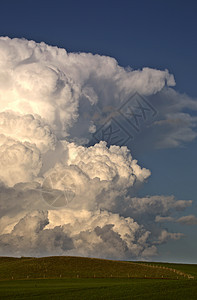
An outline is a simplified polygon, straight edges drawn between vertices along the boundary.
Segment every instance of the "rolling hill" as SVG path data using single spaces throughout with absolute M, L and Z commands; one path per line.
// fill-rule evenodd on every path
M 52 257 L 44 257 L 40 258 L 26 257 L 19 258 L 9 257 L 0 257 L 0 280 L 21 279 L 51 278 L 143 278 L 190 279 L 194 279 L 195 275 L 197 275 L 197 265 L 193 265 L 193 269 L 186 267 L 188 265 L 179 265 L 173 264 L 169 265 L 156 263 L 149 263 L 133 262 L 117 261 L 102 259 L 79 257 L 54 256 Z

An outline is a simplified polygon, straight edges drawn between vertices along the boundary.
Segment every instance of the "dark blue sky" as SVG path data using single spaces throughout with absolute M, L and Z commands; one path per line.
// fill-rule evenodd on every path
M 175 89 L 181 92 L 197 98 L 197 2 L 193 0 L 185 1 L 154 0 L 122 1 L 111 0 L 105 1 L 78 1 L 44 0 L 40 1 L 24 0 L 2 0 L 0 4 L 0 35 L 12 37 L 22 37 L 39 42 L 43 41 L 51 45 L 65 48 L 69 51 L 74 52 L 82 51 L 108 55 L 116 58 L 120 65 L 125 66 L 129 65 L 133 68 L 150 67 L 158 69 L 167 69 L 175 76 L 176 84 Z M 138 158 L 140 163 L 151 169 L 153 175 L 148 184 L 144 189 L 144 193 L 155 194 L 173 194 L 180 199 L 191 199 L 196 201 L 196 170 L 197 166 L 196 159 L 197 143 L 193 142 L 185 148 L 148 153 Z M 176 246 L 172 245 L 173 252 L 169 252 L 169 245 L 163 248 L 163 259 L 184 260 L 184 241 L 178 241 Z M 193 247 L 197 247 L 195 243 L 195 229 L 193 229 L 187 242 Z M 196 261 L 196 254 L 191 250 L 190 256 L 192 261 Z M 197 211 L 195 203 L 193 212 Z M 177 248 L 179 250 L 176 258 Z M 163 172 L 159 173 L 162 167 Z

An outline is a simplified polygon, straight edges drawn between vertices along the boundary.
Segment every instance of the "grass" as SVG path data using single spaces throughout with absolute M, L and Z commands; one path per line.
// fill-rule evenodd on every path
M 195 264 L 186 264 L 170 263 L 153 262 L 149 263 L 145 262 L 140 262 L 143 264 L 148 264 L 152 266 L 159 266 L 176 269 L 177 270 L 179 270 L 192 275 L 193 276 L 197 279 L 197 265 Z
M 197 284 L 196 280 L 165 280 L 153 279 L 155 280 L 147 279 L 114 279 L 116 278 L 95 279 L 91 278 L 87 279 L 78 279 L 46 279 L 7 281 L 0 281 L 0 299 L 76 299 L 139 299 L 166 299 L 164 300 L 171 299 L 175 300 L 178 299 L 191 299 L 189 300 L 197 299 Z
M 128 262 L 89 258 L 77 257 L 64 257 L 59 256 L 55 257 L 33 258 L 20 258 L 0 257 L 0 299 L 81 299 L 143 299 L 174 299 L 172 300 L 181 299 L 197 299 L 197 265 L 157 263 L 137 262 Z M 177 274 L 174 269 L 194 276 L 194 279 L 189 280 L 181 274 Z
M 0 280 L 15 279 L 51 278 L 165 278 L 172 279 L 183 278 L 183 275 L 178 274 L 167 268 L 166 269 L 156 268 L 139 263 L 98 259 L 92 258 L 76 257 L 54 256 L 55 257 L 32 258 L 18 258 L 0 257 Z

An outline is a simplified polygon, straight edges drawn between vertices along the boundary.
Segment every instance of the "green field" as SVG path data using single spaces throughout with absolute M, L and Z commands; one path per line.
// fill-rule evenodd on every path
M 197 265 L 137 262 L 127 262 L 98 259 L 74 257 L 56 257 L 34 258 L 16 258 L 0 257 L 0 299 L 174 299 L 185 299 L 183 300 L 197 299 Z M 192 279 L 188 279 L 187 273 L 193 275 Z M 176 270 L 182 272 L 177 274 Z
M 98 279 L 79 279 L 50 279 L 5 281 L 0 282 L 0 299 L 158 299 L 169 299 L 173 300 L 180 299 L 188 300 L 197 299 L 197 280 L 175 280 L 141 279 L 116 279 L 112 278 Z

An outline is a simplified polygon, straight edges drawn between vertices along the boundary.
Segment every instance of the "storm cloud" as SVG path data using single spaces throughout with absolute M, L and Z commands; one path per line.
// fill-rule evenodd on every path
M 171 239 L 180 239 L 183 233 L 172 233 L 156 225 L 163 220 L 170 220 L 174 212 L 178 212 L 192 205 L 192 201 L 177 200 L 172 196 L 155 195 L 139 198 L 134 196 L 135 187 L 139 188 L 152 175 L 150 170 L 140 166 L 127 145 L 114 144 L 104 140 L 92 141 L 94 134 L 106 121 L 119 123 L 121 119 L 123 129 L 128 122 L 120 108 L 126 99 L 137 100 L 130 95 L 138 95 L 146 105 L 145 111 L 152 109 L 156 116 L 144 123 L 135 136 L 136 149 L 146 149 L 145 144 L 155 148 L 177 147 L 186 142 L 192 141 L 196 136 L 197 118 L 185 110 L 197 110 L 196 102 L 185 95 L 180 95 L 170 87 L 175 85 L 174 77 L 169 72 L 147 68 L 136 70 L 121 67 L 114 58 L 86 53 L 68 53 L 63 49 L 23 39 L 11 39 L 7 37 L 0 37 L 0 215 L 0 255 L 76 255 L 131 259 L 152 257 L 157 254 L 157 245 L 164 243 Z M 188 215 L 188 220 L 181 218 L 176 222 L 182 223 L 197 222 Z M 135 119 L 136 123 L 132 128 L 137 129 L 138 119 Z M 145 142 L 149 137 L 149 143 Z

